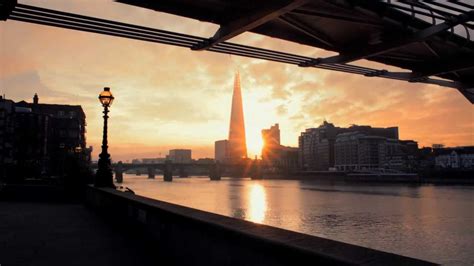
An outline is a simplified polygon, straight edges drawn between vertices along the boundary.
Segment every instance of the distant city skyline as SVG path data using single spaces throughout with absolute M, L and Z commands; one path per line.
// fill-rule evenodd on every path
M 157 156 L 171 149 L 192 149 L 194 158 L 213 157 L 215 140 L 227 138 L 233 71 L 239 68 L 242 75 L 244 109 L 249 158 L 261 152 L 257 148 L 261 130 L 276 123 L 280 124 L 282 143 L 296 148 L 299 134 L 307 128 L 318 126 L 325 119 L 342 127 L 358 124 L 378 127 L 399 126 L 400 139 L 416 139 L 421 147 L 440 142 L 448 146 L 474 145 L 474 109 L 458 92 L 437 86 L 368 78 L 316 69 L 308 69 L 254 59 L 203 52 L 194 52 L 180 48 L 24 23 L 9 21 L 7 25 L 0 23 L 1 45 L 0 59 L 5 63 L 0 72 L 0 94 L 16 101 L 26 100 L 31 103 L 34 93 L 38 93 L 42 103 L 59 103 L 83 106 L 87 121 L 87 144 L 94 147 L 93 158 L 96 159 L 100 149 L 101 131 L 101 107 L 95 98 L 105 85 L 111 87 L 117 99 L 111 109 L 109 139 L 111 156 L 115 161 Z M 105 1 L 98 1 L 93 7 L 86 2 L 48 1 L 40 4 L 46 7 L 155 27 L 206 36 L 212 35 L 217 26 L 164 14 Z M 325 51 L 260 36 L 255 34 L 245 33 L 232 41 L 319 57 L 332 53 Z M 37 5 L 37 1 L 26 0 L 21 3 Z M 361 60 L 360 65 L 373 64 Z

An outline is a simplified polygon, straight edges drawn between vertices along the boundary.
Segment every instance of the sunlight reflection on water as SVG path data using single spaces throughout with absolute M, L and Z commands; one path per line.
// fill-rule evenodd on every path
M 220 182 L 211 181 L 207 178 L 176 178 L 171 182 L 163 182 L 162 177 L 158 176 L 154 179 L 149 179 L 145 176 L 125 175 L 123 186 L 129 187 L 140 195 L 236 218 L 345 242 L 450 265 L 473 265 L 474 255 L 471 250 L 474 245 L 474 187 L 450 186 L 417 186 L 378 184 L 354 184 L 320 183 L 312 181 L 284 180 L 260 180 L 223 178 Z
M 264 221 L 267 208 L 266 194 L 264 187 L 260 184 L 252 184 L 249 189 L 249 196 L 248 201 L 249 211 L 248 215 L 249 215 L 248 219 L 253 222 L 260 223 Z

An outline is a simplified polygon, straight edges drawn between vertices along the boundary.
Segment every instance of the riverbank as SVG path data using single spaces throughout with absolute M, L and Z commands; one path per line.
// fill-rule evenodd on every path
M 313 263 L 331 265 L 436 265 L 427 261 L 335 241 L 241 220 L 118 191 L 114 189 L 99 189 L 91 186 L 86 189 L 86 207 L 83 204 L 60 202 L 35 202 L 27 201 L 17 202 L 12 198 L 0 202 L 0 215 L 3 219 L 0 228 L 0 257 L 3 263 L 10 265 L 152 265 L 157 263 L 171 265 L 285 265 Z M 34 193 L 39 199 L 51 191 L 59 200 L 63 195 L 55 193 L 53 187 L 41 186 L 29 187 L 24 191 L 44 190 L 44 194 Z M 2 191 L 18 191 L 22 187 L 17 185 Z
M 472 265 L 474 258 L 469 248 L 474 245 L 471 231 L 474 218 L 472 213 L 474 186 L 408 184 L 404 183 L 323 182 L 308 180 L 271 180 L 267 179 L 253 180 L 249 178 L 223 178 L 219 181 L 212 181 L 207 177 L 176 178 L 171 182 L 166 182 L 161 178 L 149 179 L 145 176 L 125 175 L 122 186 L 130 188 L 138 195 L 227 216 L 348 243 L 449 265 Z
M 238 219 L 140 196 L 109 189 L 98 189 L 91 187 L 87 191 L 87 204 L 96 210 L 107 213 L 119 220 L 129 220 L 134 222 L 134 226 L 143 228 L 152 237 L 156 239 L 158 249 L 172 255 L 174 261 L 181 265 L 203 264 L 208 265 L 294 265 L 314 264 L 333 265 L 435 265 L 430 262 L 332 240 Z

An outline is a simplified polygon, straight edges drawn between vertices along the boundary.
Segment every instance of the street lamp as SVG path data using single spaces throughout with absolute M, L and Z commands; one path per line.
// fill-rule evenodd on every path
M 108 109 L 111 105 L 114 99 L 109 87 L 105 87 L 103 92 L 101 92 L 98 98 L 104 109 L 103 113 L 104 123 L 103 131 L 102 150 L 99 156 L 98 167 L 97 171 L 94 185 L 97 187 L 108 187 L 115 188 L 113 181 L 113 177 L 111 165 L 110 156 L 107 150 L 108 149 L 107 132 L 108 128 L 107 127 L 108 114 L 109 110 Z

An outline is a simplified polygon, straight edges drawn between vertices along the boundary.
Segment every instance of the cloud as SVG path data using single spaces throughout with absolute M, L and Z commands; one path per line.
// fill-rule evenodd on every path
M 247 134 L 259 138 L 261 129 L 268 125 L 280 123 L 283 143 L 297 146 L 297 135 L 306 128 L 318 126 L 324 118 L 340 126 L 354 124 L 369 124 L 375 126 L 399 125 L 401 138 L 418 140 L 423 145 L 440 142 L 450 145 L 474 145 L 474 111 L 472 105 L 457 91 L 435 86 L 373 78 L 313 68 L 301 68 L 296 66 L 203 51 L 197 52 L 177 47 L 18 22 L 10 21 L 0 23 L 1 40 L 0 59 L 2 63 L 0 74 L 1 90 L 16 101 L 31 98 L 36 91 L 40 94 L 40 101 L 45 102 L 83 105 L 88 121 L 87 136 L 89 143 L 99 150 L 102 126 L 101 108 L 96 98 L 104 86 L 110 86 L 117 99 L 111 109 L 110 128 L 111 152 L 114 157 L 123 159 L 156 154 L 170 148 L 185 147 L 191 148 L 200 156 L 213 156 L 213 142 L 227 136 L 234 69 L 241 71 Z M 92 5 L 86 1 L 46 1 L 41 4 L 51 8 L 202 36 L 211 36 L 218 26 L 102 0 Z M 316 57 L 330 56 L 334 53 L 254 34 L 246 33 L 233 39 L 234 42 Z M 25 0 L 26 4 L 38 5 L 37 1 Z M 359 61 L 360 65 L 375 65 L 371 62 Z
M 279 116 L 283 116 L 287 114 L 288 112 L 288 110 L 286 106 L 284 105 L 279 105 L 276 109 L 276 111 Z
M 67 102 L 68 100 L 81 101 L 85 100 L 85 98 L 66 90 L 56 90 L 52 89 L 48 86 L 46 86 L 44 81 L 36 70 L 29 70 L 29 71 L 12 74 L 5 78 L 0 79 L 1 88 L 0 89 L 0 93 L 5 94 L 6 97 L 16 99 L 22 99 L 31 102 L 34 94 L 37 93 L 40 97 L 40 101 L 53 102 Z

